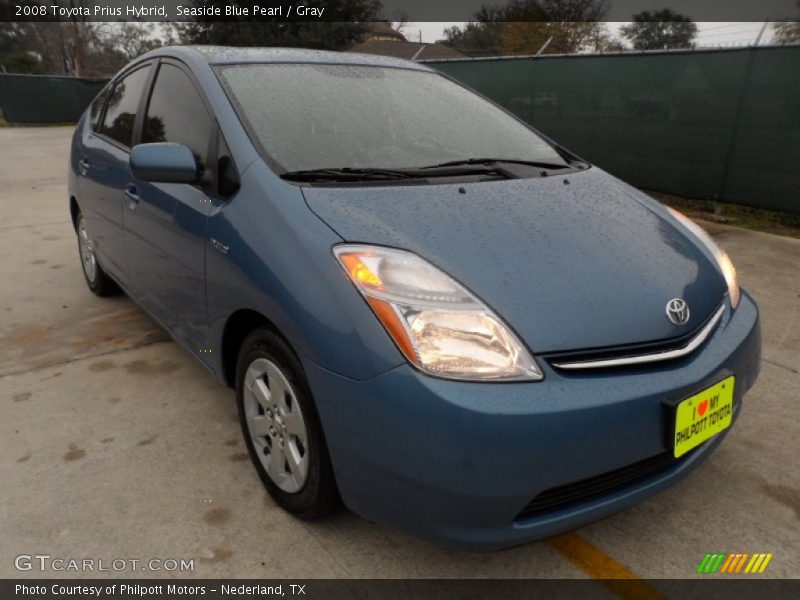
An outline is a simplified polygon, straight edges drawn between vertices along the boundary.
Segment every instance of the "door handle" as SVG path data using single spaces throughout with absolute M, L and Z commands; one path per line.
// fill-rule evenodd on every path
M 124 193 L 128 200 L 127 204 L 130 209 L 135 209 L 138 204 L 140 200 L 139 195 L 138 197 L 136 186 L 132 184 L 128 184 L 128 185 L 124 191 Z
M 78 164 L 79 170 L 81 175 L 86 175 L 90 167 L 91 166 L 89 161 L 85 158 L 80 160 Z

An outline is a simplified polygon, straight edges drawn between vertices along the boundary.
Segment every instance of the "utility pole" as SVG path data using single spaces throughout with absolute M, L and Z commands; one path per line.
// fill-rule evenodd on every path
M 758 46 L 763 35 L 766 29 L 769 22 L 769 20 L 765 20 L 763 24 L 754 43 L 754 46 Z

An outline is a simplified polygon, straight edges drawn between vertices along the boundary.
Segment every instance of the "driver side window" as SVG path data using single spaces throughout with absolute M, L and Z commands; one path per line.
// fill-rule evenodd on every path
M 165 62 L 160 66 L 147 109 L 142 136 L 142 143 L 172 142 L 189 146 L 202 170 L 208 165 L 209 147 L 212 138 L 213 122 L 200 96 L 191 80 L 181 69 Z

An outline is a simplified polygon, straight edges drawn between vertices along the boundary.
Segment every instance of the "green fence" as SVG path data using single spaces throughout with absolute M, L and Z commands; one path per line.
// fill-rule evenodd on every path
M 716 199 L 767 208 L 800 212 L 800 46 L 707 51 L 459 60 L 426 63 L 483 93 L 586 159 L 639 187 L 688 197 Z
M 76 122 L 90 102 L 105 84 L 106 80 L 51 76 L 0 74 L 0 105 L 5 121 L 12 123 L 69 123 Z
M 800 213 L 800 46 L 709 51 L 461 60 L 432 62 L 428 64 L 466 83 L 504 106 L 578 154 L 631 183 L 643 188 L 697 198 L 710 198 Z M 0 74 L 0 104 L 5 120 L 14 123 L 74 122 L 106 81 L 61 77 Z

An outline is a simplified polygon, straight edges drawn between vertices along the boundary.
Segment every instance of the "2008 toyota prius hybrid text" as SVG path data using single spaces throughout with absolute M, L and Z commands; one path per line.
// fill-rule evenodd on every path
M 115 76 L 78 123 L 71 147 L 69 202 L 88 288 L 102 296 L 121 289 L 150 313 L 218 379 L 235 389 L 241 427 L 254 467 L 275 503 L 302 519 L 322 516 L 342 503 L 360 515 L 437 541 L 489 550 L 542 538 L 609 515 L 678 482 L 710 454 L 730 430 L 759 371 L 760 339 L 757 304 L 740 288 L 730 258 L 694 223 L 569 152 L 481 96 L 423 65 L 383 57 L 302 50 L 183 47 L 161 49 L 142 56 Z

